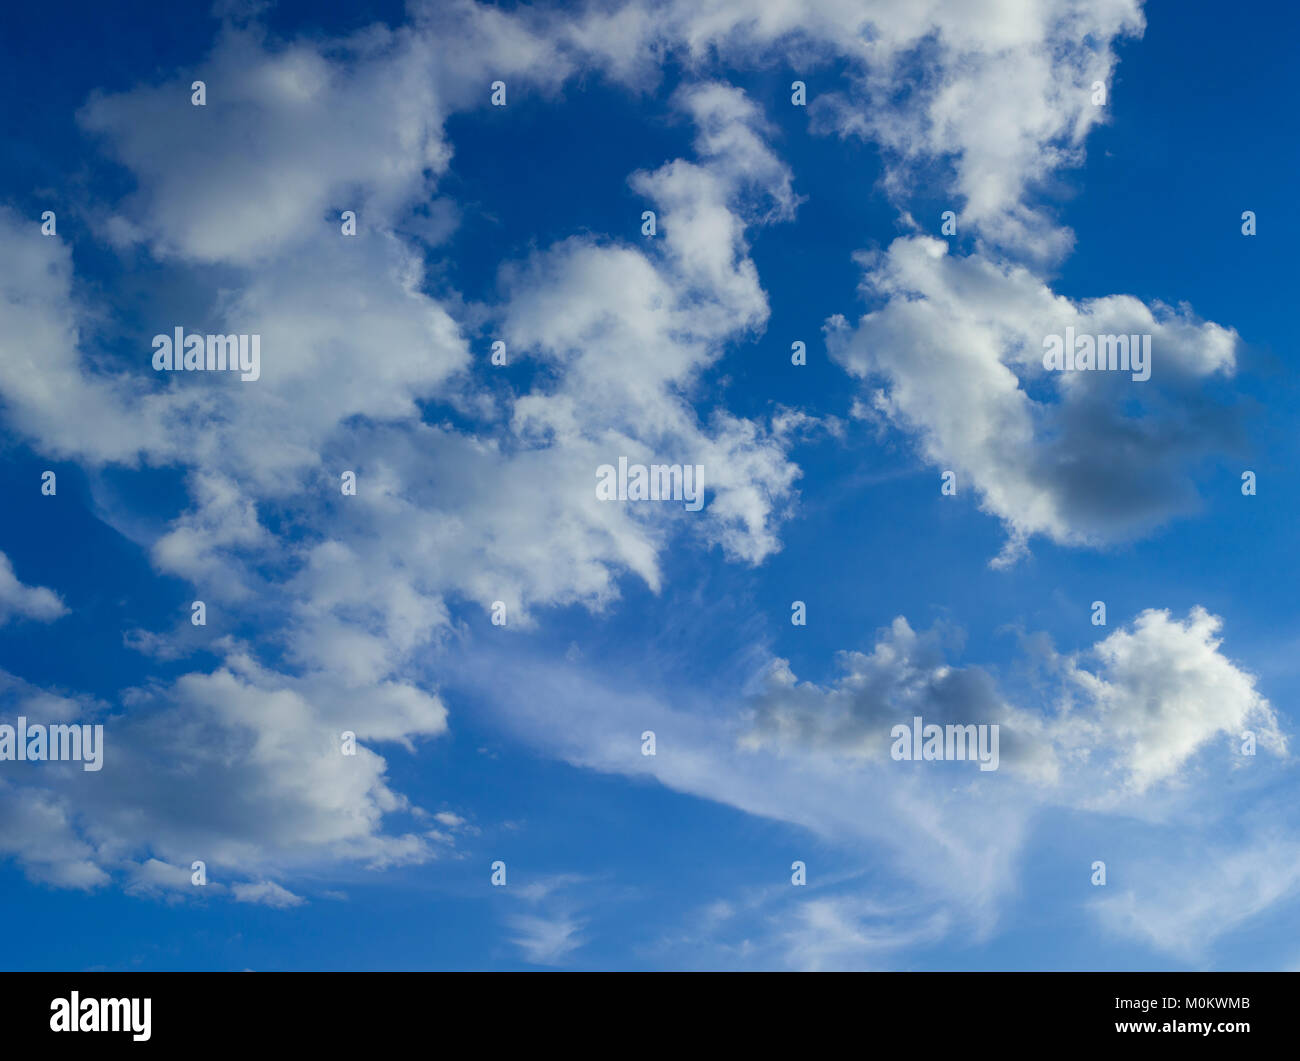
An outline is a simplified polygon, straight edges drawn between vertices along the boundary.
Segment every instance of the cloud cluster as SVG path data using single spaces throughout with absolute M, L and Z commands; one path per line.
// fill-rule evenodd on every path
M 768 307 L 746 244 L 746 227 L 789 219 L 796 204 L 790 171 L 766 145 L 767 126 L 754 104 L 735 88 L 710 82 L 681 93 L 675 105 L 698 125 L 697 154 L 630 177 L 659 215 L 663 236 L 648 248 L 577 236 L 503 267 L 498 321 L 513 354 L 551 366 L 525 394 L 490 386 L 474 371 L 457 301 L 429 294 L 421 248 L 399 233 L 446 166 L 440 119 L 467 100 L 441 94 L 452 47 L 427 28 L 367 32 L 345 41 L 277 44 L 255 28 L 227 25 L 198 75 L 208 82 L 208 107 L 190 107 L 187 77 L 89 101 L 80 118 L 136 176 L 137 192 L 98 220 L 124 253 L 137 246 L 181 273 L 192 297 L 186 320 L 161 319 L 132 347 L 102 343 L 94 304 L 75 290 L 69 248 L 6 212 L 0 230 L 19 260 L 1 273 L 0 337 L 28 354 L 0 376 L 11 425 L 35 448 L 89 464 L 183 468 L 190 502 L 150 536 L 128 512 L 105 512 L 139 536 L 158 571 L 186 579 L 224 627 L 260 630 L 256 642 L 218 641 L 219 667 L 123 694 L 127 709 L 110 724 L 111 780 L 83 819 L 62 780 L 31 808 L 62 815 L 63 861 L 15 845 L 14 851 L 47 879 L 91 886 L 105 876 L 72 868 L 83 862 L 137 876 L 132 858 L 179 866 L 202 856 L 221 874 L 258 874 L 246 894 L 273 901 L 260 876 L 318 860 L 383 865 L 434 857 L 426 836 L 389 830 L 388 820 L 413 809 L 384 783 L 385 759 L 364 746 L 354 758 L 339 755 L 339 733 L 408 747 L 448 729 L 433 662 L 459 603 L 505 601 L 512 623 L 526 625 L 534 608 L 569 603 L 605 608 L 626 572 L 659 589 L 661 554 L 687 529 L 679 513 L 641 513 L 596 499 L 595 468 L 620 456 L 704 465 L 709 503 L 693 533 L 731 558 L 756 563 L 773 551 L 797 473 L 772 428 L 719 410 L 704 421 L 695 409 L 700 375 L 734 339 L 762 329 Z M 148 370 L 151 334 L 181 325 L 191 332 L 261 335 L 263 375 L 253 384 L 196 373 L 160 378 Z M 553 76 L 518 36 L 476 62 L 508 58 L 497 74 Z M 458 14 L 486 33 L 514 33 L 498 14 L 463 5 Z M 126 642 L 152 652 L 168 635 L 137 629 Z M 358 236 L 340 235 L 338 210 L 358 209 Z M 365 126 L 362 145 L 340 134 L 340 118 Z M 340 494 L 341 471 L 357 473 L 356 496 Z M 22 600 L 53 615 L 49 600 L 33 589 Z
M 1066 788 L 1076 800 L 1082 792 L 1103 793 L 1119 788 L 1138 795 L 1157 783 L 1179 780 L 1193 759 L 1217 740 L 1225 751 L 1236 752 L 1243 732 L 1253 732 L 1258 746 L 1285 755 L 1287 744 L 1274 709 L 1255 687 L 1255 679 L 1221 652 L 1222 619 L 1197 606 L 1181 621 L 1166 610 L 1148 609 L 1101 640 L 1087 653 L 1062 656 L 1050 649 L 1028 662 L 1060 677 L 1055 697 L 1049 703 L 1013 705 L 988 669 L 975 665 L 961 667 L 949 663 L 941 627 L 918 635 L 901 616 L 883 633 L 870 653 L 851 651 L 839 653 L 840 676 L 829 687 L 798 681 L 785 660 L 773 661 L 761 691 L 753 698 L 753 724 L 742 740 L 746 747 L 825 752 L 840 757 L 885 761 L 889 754 L 891 728 L 919 716 L 933 725 L 999 725 L 1003 763 L 1039 784 Z
M 719 68 L 780 69 L 809 83 L 813 131 L 875 143 L 885 164 L 883 187 L 909 228 L 915 198 L 949 197 L 976 249 L 965 258 L 916 233 L 860 260 L 872 309 L 853 327 L 840 315 L 827 323 L 830 353 L 865 392 L 858 408 L 914 437 L 926 462 L 950 470 L 1008 530 L 1007 563 L 1036 535 L 1073 547 L 1135 538 L 1196 507 L 1195 466 L 1236 441 L 1236 419 L 1215 392 L 1236 370 L 1237 335 L 1192 313 L 1114 294 L 1084 301 L 1058 296 L 1041 275 L 1073 242 L 1039 192 L 1081 159 L 1086 135 L 1107 113 L 1093 102 L 1093 81 L 1112 86 L 1117 42 L 1144 29 L 1138 0 L 634 0 L 510 10 L 462 0 L 413 5 L 408 26 L 372 26 L 343 38 L 279 40 L 231 7 L 210 53 L 192 69 L 84 103 L 80 127 L 126 172 L 132 193 L 76 208 L 123 262 L 168 269 L 168 297 L 143 306 L 144 331 L 113 335 L 103 303 L 77 277 L 71 245 L 0 206 L 0 392 L 7 427 L 39 452 L 88 466 L 183 472 L 187 500 L 153 529 L 108 508 L 163 573 L 187 580 L 215 614 L 258 635 L 212 643 L 219 664 L 124 692 L 116 706 L 3 681 L 6 708 L 108 724 L 107 769 L 94 777 L 58 767 L 0 782 L 0 847 L 39 881 L 90 889 L 116 879 L 139 894 L 183 894 L 193 858 L 213 866 L 215 892 L 284 909 L 304 900 L 275 879 L 323 861 L 383 866 L 431 860 L 450 839 L 390 784 L 378 743 L 412 749 L 449 731 L 443 674 L 492 700 L 504 726 L 544 751 L 588 768 L 637 775 L 877 854 L 924 894 L 914 906 L 828 893 L 772 922 L 773 955 L 798 968 L 853 965 L 940 937 L 954 922 L 989 931 L 1036 815 L 1045 804 L 1131 810 L 1140 796 L 1178 788 L 1210 748 L 1252 726 L 1265 750 L 1286 752 L 1278 718 L 1250 675 L 1221 652 L 1217 616 L 1146 611 L 1082 656 L 1047 654 L 1058 692 L 1048 705 L 1005 693 L 992 668 L 954 665 L 947 633 L 896 621 L 868 651 L 843 653 L 834 683 L 802 683 L 778 660 L 752 701 L 680 704 L 622 690 L 605 675 L 473 649 L 451 664 L 440 653 L 468 603 L 504 602 L 516 627 L 557 605 L 610 608 L 629 574 L 657 592 L 672 579 L 673 545 L 692 541 L 738 563 L 761 564 L 777 551 L 800 473 L 789 454 L 797 414 L 744 418 L 713 401 L 704 381 L 730 345 L 762 333 L 770 306 L 748 243 L 760 226 L 789 222 L 799 208 L 796 175 L 775 150 L 765 107 L 719 78 Z M 458 215 L 439 184 L 455 163 L 447 120 L 485 107 L 490 82 L 557 98 L 572 78 L 594 74 L 648 93 L 670 62 L 685 73 L 671 104 L 697 131 L 691 154 L 629 175 L 629 188 L 659 215 L 653 242 L 574 234 L 500 266 L 497 304 L 468 306 L 440 281 L 438 254 Z M 938 784 L 883 760 L 891 718 L 1004 725 L 1008 777 Z M 593 471 L 619 457 L 704 466 L 708 505 L 698 519 L 598 502 Z M 258 383 L 148 372 L 149 339 L 178 325 L 195 332 L 260 334 L 265 361 Z M 1107 374 L 1049 376 L 1040 365 L 1043 336 L 1066 330 L 1153 335 L 1152 380 L 1138 388 Z M 583 941 L 584 922 L 569 908 L 538 908 L 512 918 L 515 941 L 533 963 L 562 963 Z M 53 590 L 23 585 L 0 554 L 0 615 L 54 621 L 65 609 Z M 488 378 L 478 331 L 489 325 L 533 371 L 526 386 Z M 1225 859 L 1224 883 L 1268 904 L 1293 884 Z M 1137 897 L 1101 910 L 1118 927 L 1146 924 L 1158 946 L 1176 934 Z M 196 643 L 144 630 L 127 643 L 170 658 Z M 626 737 L 650 725 L 676 750 L 648 761 Z M 342 730 L 364 741 L 354 758 L 338 754 Z M 357 211 L 357 236 L 339 234 L 341 211 Z M 207 106 L 189 105 L 191 80 L 206 82 Z M 356 496 L 339 494 L 342 471 L 357 472 Z

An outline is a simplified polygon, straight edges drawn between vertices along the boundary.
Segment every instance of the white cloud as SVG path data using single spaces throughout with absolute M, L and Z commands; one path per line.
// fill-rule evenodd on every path
M 76 812 L 70 800 L 37 788 L 0 782 L 0 852 L 19 858 L 29 878 L 61 888 L 88 890 L 108 884 L 110 877 L 100 865 L 93 847 L 78 836 L 72 823 Z
M 537 965 L 559 966 L 566 964 L 570 955 L 589 941 L 581 934 L 588 922 L 578 914 L 581 899 L 574 892 L 575 887 L 588 884 L 588 878 L 577 874 L 562 873 L 536 877 L 522 883 L 515 881 L 507 889 L 509 898 L 528 904 L 531 912 L 511 913 L 505 919 L 508 930 L 514 934 L 509 941 L 521 949 L 527 962 Z
M 869 395 L 876 414 L 916 437 L 925 461 L 936 468 L 956 471 L 958 493 L 974 487 L 983 508 L 1003 521 L 1011 537 L 1000 562 L 1014 560 L 1032 535 L 1043 535 L 1060 544 L 1093 546 L 1135 538 L 1194 508 L 1198 497 L 1189 473 L 1198 461 L 1235 440 L 1233 412 L 1207 395 L 1207 383 L 1233 374 L 1237 334 L 1216 324 L 1197 321 L 1188 308 L 1149 307 L 1131 296 L 1111 296 L 1076 302 L 1057 295 L 1028 270 L 979 257 L 955 258 L 941 240 L 920 237 L 897 239 L 882 256 L 864 257 L 869 291 L 885 302 L 851 328 L 839 317 L 829 322 L 827 343 L 831 356 L 865 384 L 884 383 Z M 1043 367 L 1044 338 L 1073 328 L 1077 334 L 1150 334 L 1151 378 L 1141 383 L 1118 371 L 1050 372 Z
M 188 673 L 169 685 L 129 691 L 126 713 L 109 715 L 103 706 L 64 700 L 50 706 L 51 714 L 104 725 L 102 770 L 92 774 L 57 763 L 42 764 L 38 788 L 16 785 L 8 827 L 0 827 L 0 846 L 17 856 L 32 876 L 73 887 L 106 884 L 111 871 L 123 871 L 136 887 L 158 881 L 138 868 L 153 860 L 181 867 L 202 858 L 215 876 L 230 876 L 274 866 L 293 867 L 334 862 L 358 862 L 375 868 L 434 858 L 432 848 L 413 833 L 386 833 L 384 817 L 414 810 L 385 783 L 386 760 L 360 742 L 435 737 L 446 730 L 446 710 L 434 696 L 392 683 L 383 695 L 358 704 L 347 689 L 316 677 L 292 679 L 269 672 L 236 651 L 212 674 Z M 21 711 L 35 717 L 42 693 L 6 675 L 6 714 Z M 359 740 L 355 756 L 342 755 L 341 733 L 353 729 Z
M 193 882 L 193 870 L 182 865 L 173 865 L 155 858 L 148 858 L 129 869 L 129 881 L 123 887 L 128 894 L 162 897 L 168 901 L 174 902 L 193 894 L 191 890 L 197 887 Z M 218 882 L 210 881 L 202 887 L 214 893 L 224 892 L 226 887 Z
M 277 909 L 285 909 L 303 905 L 306 901 L 271 880 L 252 883 L 240 883 L 233 885 L 231 890 L 236 901 L 265 905 Z
M 0 260 L 0 391 L 4 396 L 6 421 L 17 434 L 38 441 L 41 449 L 54 457 L 77 457 L 89 451 L 99 460 L 134 464 L 141 452 L 167 453 L 173 447 L 159 397 L 142 391 L 138 374 L 115 372 L 78 349 L 83 342 L 89 347 L 94 316 L 74 297 L 72 257 L 68 245 L 58 236 L 41 236 L 39 225 L 0 205 L 0 240 L 7 250 Z M 141 351 L 142 362 L 148 347 L 144 342 Z
M 780 933 L 786 963 L 796 969 L 810 971 L 845 970 L 886 967 L 899 951 L 941 939 L 952 928 L 949 915 L 941 910 L 922 915 L 859 895 L 813 897 L 791 909 L 789 926 Z
M 887 898 L 874 893 L 871 885 L 858 874 L 814 872 L 805 886 L 780 885 L 746 890 L 733 900 L 713 900 L 689 916 L 681 926 L 662 938 L 655 950 L 673 968 L 752 970 L 840 971 L 896 968 L 910 949 L 938 942 L 952 929 L 951 913 L 940 906 L 901 897 Z
M 1193 964 L 1205 965 L 1212 945 L 1267 909 L 1300 896 L 1300 842 L 1277 834 L 1250 838 L 1236 845 L 1201 843 L 1180 857 L 1137 858 L 1123 869 L 1128 886 L 1120 885 L 1088 904 L 1103 927 L 1120 936 L 1132 938 Z
M 431 57 L 425 43 L 408 31 L 389 32 L 375 27 L 327 47 L 300 39 L 278 46 L 258 30 L 224 26 L 208 59 L 193 71 L 168 82 L 113 95 L 94 94 L 79 113 L 81 126 L 99 137 L 136 176 L 140 189 L 127 201 L 113 232 L 147 240 L 157 255 L 191 261 L 246 263 L 281 255 L 345 209 L 357 210 L 364 227 L 369 209 L 385 217 L 425 187 L 425 173 L 443 171 L 450 153 L 441 139 L 442 106 L 426 70 Z M 207 85 L 207 106 L 192 106 L 190 83 L 202 79 Z
M 8 556 L 0 552 L 0 624 L 16 617 L 32 619 L 42 622 L 51 622 L 67 613 L 67 609 L 57 594 L 48 588 L 27 585 L 18 580 Z
M 999 761 L 1039 780 L 1053 781 L 1060 770 L 1051 740 L 1044 739 L 1047 720 L 1037 714 L 1016 708 L 1005 699 L 991 673 L 977 666 L 955 667 L 946 660 L 945 643 L 959 640 L 955 632 L 935 628 L 919 635 L 901 615 L 884 631 L 870 653 L 848 651 L 838 654 L 841 676 L 827 689 L 797 679 L 784 659 L 773 660 L 752 703 L 753 723 L 740 742 L 745 748 L 814 749 L 834 756 L 882 761 L 888 757 L 892 727 L 918 716 L 935 725 L 998 725 L 1000 730 Z
M 539 965 L 562 965 L 569 955 L 586 941 L 579 934 L 584 924 L 567 916 L 561 915 L 547 917 L 530 914 L 516 914 L 508 918 L 509 929 L 516 934 L 510 941 L 520 947 L 529 963 Z
M 1062 720 L 1058 730 L 1064 742 L 1075 749 L 1108 749 L 1123 770 L 1128 785 L 1137 792 L 1176 775 L 1191 758 L 1217 738 L 1236 753 L 1245 729 L 1254 730 L 1260 747 L 1284 755 L 1288 746 L 1272 706 L 1256 691 L 1254 678 L 1220 653 L 1222 620 L 1198 606 L 1191 609 L 1185 620 L 1177 620 L 1166 610 L 1145 610 L 1129 628 L 1119 628 L 1097 644 L 1093 652 L 1101 665 L 1097 674 L 1070 663 L 1069 676 L 1082 690 L 1087 703 Z
M 844 136 L 865 136 L 880 148 L 886 164 L 885 187 L 903 205 L 919 184 L 932 191 L 936 183 L 950 191 L 964 231 L 972 228 L 991 246 L 1037 261 L 1050 261 L 1068 250 L 1073 238 L 1045 209 L 1028 204 L 1029 194 L 1066 167 L 1081 163 L 1086 135 L 1109 111 L 1092 103 L 1094 81 L 1114 90 L 1115 41 L 1143 33 L 1140 0 L 888 0 L 791 0 L 777 4 L 762 0 L 677 0 L 667 3 L 600 6 L 556 30 L 557 35 L 619 77 L 641 86 L 653 81 L 660 70 L 659 55 L 666 52 L 696 70 L 706 69 L 717 59 L 744 67 L 781 65 L 809 85 L 809 112 L 814 130 Z

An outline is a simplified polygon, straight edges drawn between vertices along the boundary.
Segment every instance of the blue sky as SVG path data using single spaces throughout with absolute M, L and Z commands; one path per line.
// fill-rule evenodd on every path
M 1300 840 L 1293 755 L 1297 630 L 1292 572 L 1295 379 L 1290 367 L 1288 175 L 1296 171 L 1281 5 L 1255 4 L 1231 21 L 1205 2 L 646 3 L 491 8 L 467 2 L 320 11 L 307 4 L 42 8 L 20 13 L 6 36 L 0 208 L 0 419 L 8 515 L 0 526 L 0 716 L 104 725 L 104 766 L 0 761 L 0 888 L 13 918 L 0 961 L 11 969 L 1295 969 Z M 1044 371 L 1040 342 L 1065 329 L 1152 334 L 1152 378 Z M 153 371 L 151 339 L 174 329 L 261 335 L 261 379 Z M 891 760 L 890 726 L 915 717 L 1001 727 L 1002 765 Z M 596 468 L 619 459 L 702 465 L 707 505 L 597 500 Z M 361 755 L 340 754 L 341 731 L 356 732 Z

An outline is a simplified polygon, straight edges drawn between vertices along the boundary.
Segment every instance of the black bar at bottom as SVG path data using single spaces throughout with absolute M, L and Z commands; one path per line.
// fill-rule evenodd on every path
M 5 1045 L 101 1047 L 110 1039 L 134 1049 L 240 1046 L 398 1047 L 404 1041 L 456 1052 L 546 1046 L 682 1050 L 713 1046 L 730 1052 L 750 1042 L 770 1049 L 839 1050 L 828 1038 L 846 1032 L 865 1051 L 883 1048 L 893 1035 L 916 1047 L 1099 1044 L 1185 1048 L 1198 1042 L 1218 1050 L 1292 1043 L 1298 974 L 1287 973 L 902 973 L 789 974 L 637 973 L 0 973 L 0 1023 Z

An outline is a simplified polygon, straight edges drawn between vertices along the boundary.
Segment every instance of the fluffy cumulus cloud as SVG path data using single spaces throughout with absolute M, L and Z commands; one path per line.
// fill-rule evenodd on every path
M 1281 755 L 1288 749 L 1273 707 L 1255 688 L 1255 679 L 1221 652 L 1222 619 L 1197 606 L 1181 621 L 1164 610 L 1146 610 L 1129 626 L 1115 631 L 1095 646 L 1096 671 L 1088 671 L 1071 660 L 1067 676 L 1077 686 L 1083 704 L 1061 722 L 1062 740 L 1077 749 L 1107 748 L 1129 786 L 1138 791 L 1175 776 L 1196 753 L 1217 741 L 1221 748 L 1239 752 L 1244 733 L 1251 732 L 1260 746 Z
M 901 723 L 910 727 L 915 716 L 935 725 L 996 725 L 1000 726 L 999 760 L 1051 776 L 1057 771 L 1055 754 L 1043 740 L 1044 721 L 1031 712 L 1017 710 L 1003 697 L 993 676 L 982 667 L 952 667 L 945 651 L 945 631 L 939 628 L 918 634 L 903 617 L 897 617 L 869 653 L 851 651 L 839 653 L 841 676 L 829 688 L 798 681 L 785 660 L 775 660 L 767 672 L 763 688 L 752 701 L 753 727 L 741 741 L 748 748 L 815 749 L 841 757 L 884 760 L 889 754 L 892 727 Z
M 435 87 L 423 71 L 426 61 L 410 33 L 369 32 L 337 45 L 333 56 L 304 41 L 271 50 L 255 34 L 227 28 L 207 61 L 193 71 L 193 80 L 202 80 L 211 96 L 202 108 L 191 106 L 189 86 L 182 79 L 89 100 L 80 114 L 83 129 L 102 138 L 110 152 L 135 175 L 140 187 L 110 230 L 118 239 L 145 239 L 159 256 L 197 262 L 245 262 L 278 255 L 318 227 L 321 217 L 342 200 L 365 214 L 367 206 L 388 213 L 419 190 L 427 172 L 444 169 L 447 154 L 439 135 L 440 109 Z M 360 202 L 349 198 L 354 187 L 366 190 Z
M 48 588 L 28 585 L 19 580 L 8 557 L 0 552 L 0 624 L 16 618 L 32 619 L 41 622 L 50 622 L 64 615 L 67 610 L 59 596 Z
M 958 213 L 988 244 L 1034 260 L 1050 260 L 1067 251 L 1073 238 L 1044 209 L 1027 204 L 1027 192 L 1052 179 L 1062 167 L 1081 162 L 1085 135 L 1107 112 L 1093 100 L 1097 81 L 1108 91 L 1115 62 L 1113 47 L 1118 38 L 1142 32 L 1143 21 L 1137 0 L 1092 3 L 1064 0 L 1036 3 L 1002 0 L 971 4 L 935 0 L 929 3 L 887 5 L 888 13 L 870 23 L 881 35 L 865 47 L 865 70 L 855 92 L 829 96 L 822 110 L 813 112 L 836 130 L 864 134 L 883 146 L 895 161 L 886 181 L 896 196 L 902 197 L 907 179 L 937 161 L 951 171 L 950 187 L 962 201 Z M 900 85 L 908 86 L 900 104 Z
M 774 661 L 752 703 L 753 723 L 741 742 L 747 747 L 818 751 L 849 759 L 885 760 L 890 754 L 892 727 L 918 717 L 937 725 L 999 725 L 1001 759 L 1007 766 L 1048 791 L 1058 788 L 1066 799 L 1084 799 L 1083 793 L 1119 790 L 1140 794 L 1159 782 L 1180 782 L 1197 754 L 1217 745 L 1222 765 L 1232 761 L 1244 732 L 1253 732 L 1257 745 L 1282 756 L 1288 748 L 1274 709 L 1255 687 L 1255 678 L 1221 652 L 1222 619 L 1197 606 L 1181 621 L 1164 610 L 1147 610 L 1084 653 L 1061 655 L 1050 649 L 1024 660 L 1058 678 L 1046 702 L 1014 704 L 987 668 L 950 664 L 942 627 L 918 635 L 902 616 L 884 631 L 870 653 L 852 651 L 840 653 L 841 676 L 828 686 L 798 681 L 785 660 Z
M 237 884 L 232 887 L 232 893 L 236 901 L 264 905 L 279 909 L 284 909 L 302 905 L 304 900 L 273 881 L 261 881 L 253 883 L 245 883 Z
M 313 679 L 292 680 L 264 669 L 235 649 L 222 668 L 209 674 L 188 673 L 172 684 L 126 691 L 121 712 L 110 712 L 104 704 L 48 696 L 6 675 L 3 690 L 5 716 L 24 714 L 30 723 L 73 722 L 104 725 L 103 768 L 90 774 L 78 764 L 43 764 L 38 774 L 13 785 L 0 835 L 2 847 L 19 858 L 33 877 L 74 887 L 98 886 L 118 871 L 130 890 L 153 891 L 176 887 L 195 859 L 204 861 L 217 884 L 231 875 L 332 860 L 378 867 L 429 860 L 435 853 L 414 823 L 418 810 L 386 785 L 384 757 L 359 742 L 355 755 L 340 755 L 340 733 L 350 728 L 360 741 L 380 742 L 437 736 L 446 730 L 446 710 L 438 699 L 410 688 L 380 687 L 382 700 L 373 711 L 357 711 L 347 690 Z M 408 831 L 384 832 L 385 815 L 404 817 Z M 273 901 L 280 894 L 271 892 L 249 901 Z
M 973 486 L 984 508 L 1004 522 L 1010 537 L 1000 562 L 1015 559 L 1033 534 L 1064 545 L 1099 545 L 1133 539 L 1194 508 L 1197 496 L 1192 473 L 1200 462 L 1238 441 L 1235 411 L 1212 386 L 1229 378 L 1235 370 L 1237 337 L 1233 330 L 1196 318 L 1188 307 L 1149 306 L 1130 296 L 1108 296 L 1076 302 L 1057 295 L 1025 267 L 950 254 L 945 242 L 927 237 L 900 238 L 879 256 L 864 256 L 866 292 L 884 303 L 852 327 L 840 316 L 827 323 L 831 355 L 868 388 L 862 414 L 879 417 L 914 436 L 926 462 L 957 473 L 958 490 Z M 1045 367 L 1048 336 L 1067 337 L 1067 328 L 1076 336 L 1150 336 L 1149 379 L 1135 380 L 1133 371 L 1056 371 Z
M 135 462 L 142 452 L 166 452 L 171 446 L 167 427 L 179 427 L 183 420 L 167 421 L 163 402 L 140 386 L 138 374 L 121 370 L 111 362 L 83 356 L 79 346 L 84 335 L 89 343 L 93 313 L 74 293 L 72 256 L 68 246 L 60 237 L 47 237 L 13 210 L 0 205 L 0 237 L 7 251 L 0 259 L 0 349 L 0 390 L 4 397 L 7 426 L 11 432 L 36 440 L 55 458 L 74 458 L 93 453 L 96 459 Z
M 44 789 L 6 782 L 0 785 L 4 797 L 0 804 L 0 852 L 19 861 L 30 879 L 62 888 L 89 889 L 105 885 L 111 880 L 93 846 L 77 835 L 71 822 L 77 811 L 71 802 Z

